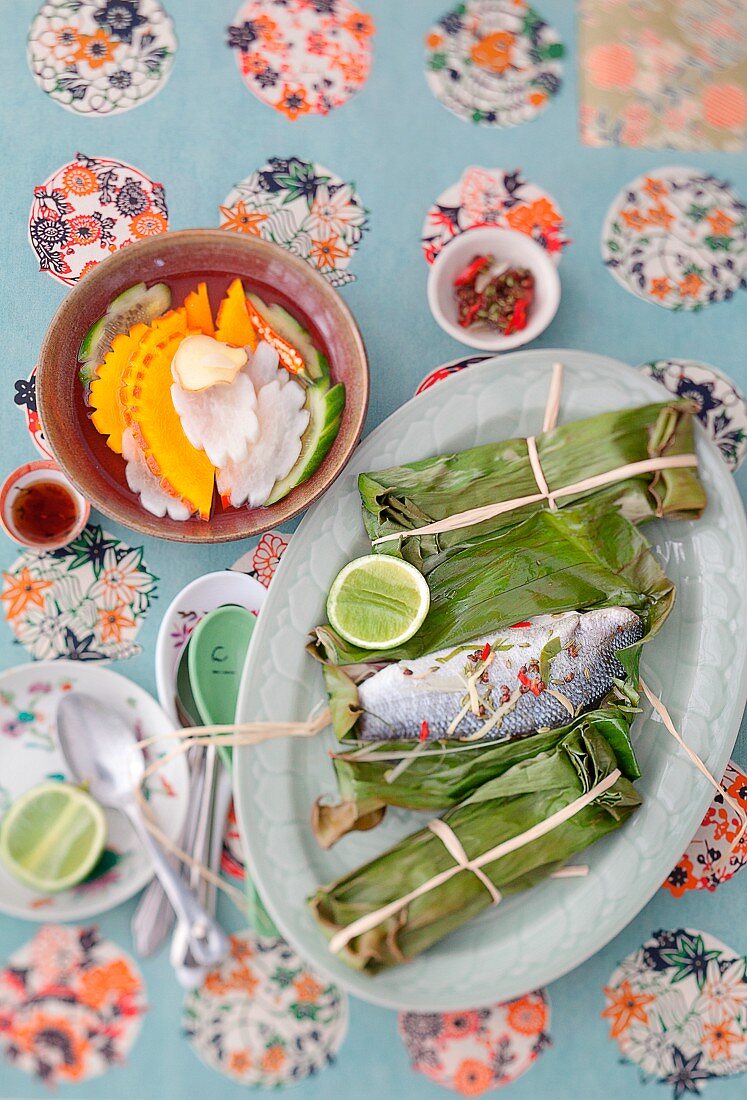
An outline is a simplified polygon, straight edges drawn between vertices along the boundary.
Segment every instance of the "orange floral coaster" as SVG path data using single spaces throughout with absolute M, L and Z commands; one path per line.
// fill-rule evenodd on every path
M 541 244 L 558 263 L 562 250 L 569 244 L 563 216 L 552 196 L 535 184 L 523 179 L 520 171 L 509 172 L 501 168 L 489 169 L 473 165 L 465 170 L 460 180 L 444 191 L 429 209 L 421 233 L 421 244 L 426 261 L 432 264 L 441 250 L 455 237 L 470 229 L 489 225 L 523 232 Z
M 248 931 L 231 937 L 231 955 L 220 967 L 210 973 L 202 987 L 186 996 L 182 1023 L 196 1053 L 205 1064 L 244 1085 L 271 1088 L 300 1081 L 329 1065 L 342 1044 L 347 1028 L 348 1010 L 346 994 L 308 967 L 283 939 L 259 937 Z
M 610 206 L 602 231 L 602 259 L 615 279 L 630 292 L 647 301 L 675 311 L 699 310 L 710 304 L 729 299 L 747 284 L 747 208 L 728 183 L 702 171 L 687 167 L 663 167 L 635 179 L 620 192 Z
M 143 548 L 131 548 L 95 524 L 89 524 L 75 540 L 59 550 L 48 552 L 25 550 L 3 574 L 0 596 L 3 612 L 15 637 L 36 660 L 63 658 L 90 661 L 134 656 L 142 650 L 135 640 L 156 590 L 157 578 L 143 562 Z
M 433 25 L 426 36 L 426 78 L 431 91 L 441 103 L 460 118 L 480 125 L 508 127 L 531 120 L 544 109 L 561 87 L 564 48 L 556 31 L 524 0 L 468 0 L 456 5 Z
M 70 287 L 99 262 L 113 252 L 137 240 L 156 235 L 168 230 L 168 213 L 163 185 L 152 181 L 138 169 L 121 161 L 77 153 L 74 161 L 64 165 L 34 190 L 34 197 L 29 217 L 28 237 L 39 261 L 40 268 Z
M 622 146 L 689 150 L 712 149 L 733 152 L 744 149 L 747 130 L 747 9 L 741 0 L 618 0 L 584 0 L 579 6 L 580 139 L 589 146 Z
M 336 288 L 356 280 L 348 268 L 368 226 L 368 214 L 353 183 L 348 183 L 321 165 L 295 157 L 274 158 L 235 186 L 220 207 L 220 228 L 262 237 L 305 259 Z
M 399 1014 L 398 1027 L 415 1071 L 420 1072 L 438 1084 L 466 1096 L 474 1097 L 509 1084 L 522 1075 L 551 1043 L 549 1036 L 550 1006 L 546 990 L 540 989 L 514 1000 L 484 1008 L 458 1013 L 431 1013 L 409 1012 Z
M 227 33 L 227 45 L 234 50 L 239 70 L 249 90 L 262 101 L 292 120 L 309 113 L 325 114 L 347 102 L 365 83 L 371 69 L 374 26 L 373 17 L 361 11 L 348 0 L 248 0 L 241 7 Z
M 747 1071 L 747 985 L 745 967 L 747 960 L 706 932 L 683 928 L 657 931 L 648 941 L 622 961 L 603 990 L 607 1003 L 601 1014 L 610 1024 L 610 1038 L 616 1041 L 623 1061 L 639 1066 L 644 1081 L 653 1079 L 672 1087 L 674 1100 L 691 1094 L 698 1095 L 708 1079 L 733 1075 Z
M 708 890 L 712 892 L 722 883 L 730 879 L 747 864 L 747 836 L 737 843 L 735 841 L 742 823 L 736 813 L 725 802 L 721 795 L 717 793 L 687 850 L 662 885 L 675 897 L 681 897 L 690 890 Z M 747 815 L 747 775 L 730 760 L 722 779 L 722 785 L 729 795 L 736 800 Z
M 146 993 L 142 977 L 133 960 L 112 941 L 100 939 L 97 929 L 45 924 L 27 944 L 12 955 L 0 973 L 0 1048 L 6 1061 L 49 1084 L 80 1082 L 105 1073 L 112 1067 L 123 1064 L 138 1035 L 146 1007 Z

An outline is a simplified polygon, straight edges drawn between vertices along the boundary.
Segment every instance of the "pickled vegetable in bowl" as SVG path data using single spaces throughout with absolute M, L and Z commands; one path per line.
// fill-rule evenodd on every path
M 216 485 L 223 508 L 260 508 L 280 501 L 318 469 L 338 435 L 345 399 L 345 384 L 331 382 L 328 362 L 309 332 L 285 309 L 246 292 L 242 280 L 235 278 L 214 312 L 206 280 L 201 280 L 177 303 L 167 285 L 138 283 L 119 294 L 86 333 L 79 350 L 79 375 L 92 423 L 112 451 L 122 456 L 127 484 L 150 514 L 182 522 L 196 515 L 207 522 L 212 514 Z

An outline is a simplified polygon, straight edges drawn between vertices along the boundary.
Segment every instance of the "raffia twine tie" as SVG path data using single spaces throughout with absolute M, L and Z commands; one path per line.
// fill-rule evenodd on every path
M 404 896 L 358 919 L 336 933 L 329 942 L 329 951 L 335 955 L 354 938 L 365 933 L 397 913 L 418 898 L 430 892 L 463 871 L 473 872 L 490 894 L 492 905 L 500 904 L 501 894 L 484 872 L 482 868 L 542 837 L 574 816 L 613 786 L 621 776 L 619 769 L 615 770 L 584 794 L 543 821 L 472 859 L 467 857 L 459 839 L 447 823 L 441 819 L 432 820 L 427 826 L 442 842 L 455 862 L 452 866 L 432 877 Z
M 653 457 L 621 466 L 606 472 L 583 479 L 570 485 L 550 490 L 542 468 L 535 437 L 529 436 L 526 441 L 529 462 L 538 492 L 505 501 L 469 509 L 419 527 L 381 536 L 373 541 L 372 546 L 417 536 L 444 533 L 472 526 L 529 505 L 546 502 L 550 510 L 557 511 L 557 500 L 586 492 L 647 473 L 653 473 L 669 469 L 697 468 L 698 460 L 696 454 L 688 454 Z M 563 365 L 558 363 L 553 366 L 553 373 L 544 416 L 543 433 L 555 427 L 559 410 L 563 373 Z

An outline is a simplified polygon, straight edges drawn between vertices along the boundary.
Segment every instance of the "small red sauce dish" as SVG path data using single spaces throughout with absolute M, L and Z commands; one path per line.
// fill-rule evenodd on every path
M 8 476 L 0 489 L 0 522 L 6 534 L 20 546 L 37 550 L 56 550 L 66 545 L 80 534 L 89 519 L 90 506 L 83 496 L 71 485 L 57 464 L 48 460 L 40 460 L 21 465 Z

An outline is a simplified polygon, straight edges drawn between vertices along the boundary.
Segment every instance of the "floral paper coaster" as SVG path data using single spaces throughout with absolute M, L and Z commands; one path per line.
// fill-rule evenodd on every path
M 186 996 L 182 1023 L 196 1053 L 205 1064 L 242 1084 L 267 1088 L 295 1083 L 319 1071 L 332 1062 L 343 1041 L 347 1028 L 347 995 L 308 968 L 284 940 L 259 937 L 248 931 L 231 937 L 231 956 L 218 968 L 209 974 L 202 988 Z
M 144 982 L 134 961 L 113 942 L 100 939 L 96 928 L 80 928 L 58 925 L 41 926 L 34 938 L 12 956 L 0 974 L 0 1049 L 8 1063 L 51 1084 L 81 1082 L 102 1074 L 114 1066 L 123 1064 L 139 1033 L 146 1006 Z
M 426 35 L 426 75 L 429 86 L 438 100 L 458 117 L 478 124 L 507 127 L 533 119 L 560 89 L 564 48 L 557 34 L 525 0 L 469 0 L 458 4 L 438 21 Z
M 525 1073 L 551 1041 L 548 1034 L 550 1007 L 547 993 L 541 989 L 514 1000 L 486 1008 L 458 1013 L 399 1013 L 398 1028 L 411 1060 L 412 1068 L 442 1086 L 471 1098 L 509 1084 Z
M 107 255 L 137 240 L 156 235 L 168 230 L 168 214 L 163 185 L 152 181 L 132 165 L 108 158 L 89 157 L 77 152 L 75 161 L 62 166 L 41 185 L 36 187 L 29 218 L 29 239 L 39 261 L 40 268 L 70 287 Z
M 698 830 L 683 856 L 662 885 L 675 897 L 682 897 L 687 891 L 704 889 L 713 892 L 720 884 L 729 880 L 747 864 L 747 836 L 735 843 L 742 822 L 734 811 L 725 801 L 721 794 L 716 794 Z M 722 779 L 722 785 L 730 796 L 741 805 L 743 812 L 747 814 L 747 776 L 730 760 Z
M 163 87 L 170 74 L 177 45 L 172 21 L 157 0 L 45 0 L 29 28 L 27 54 L 29 66 L 38 85 L 63 107 L 78 114 L 101 115 L 125 112 L 143 103 Z
M 14 384 L 14 403 L 24 414 L 26 425 L 32 441 L 37 450 L 45 458 L 53 460 L 54 456 L 48 446 L 38 413 L 36 395 L 36 367 L 34 367 L 29 377 L 16 380 Z
M 618 0 L 584 0 L 579 6 L 579 61 L 581 138 L 590 146 L 624 146 L 688 150 L 711 149 L 734 152 L 744 148 L 747 124 L 747 10 L 741 0 Z
M 155 595 L 157 578 L 143 562 L 143 548 L 131 548 L 94 524 L 89 524 L 75 540 L 59 550 L 44 552 L 25 550 L 2 575 L 3 585 L 0 599 L 5 617 L 18 642 L 37 660 L 60 658 L 87 661 L 127 658 L 142 651 L 135 641 L 145 615 Z
M 368 226 L 367 211 L 352 183 L 347 183 L 323 166 L 292 157 L 287 159 L 275 158 L 236 185 L 220 207 L 220 228 L 262 237 L 281 245 L 294 254 L 302 257 L 338 288 L 355 280 L 348 267 Z
M 698 310 L 711 303 L 731 298 L 738 289 L 746 285 L 747 265 L 747 208 L 728 183 L 692 168 L 665 167 L 638 178 L 620 192 L 610 207 L 602 231 L 602 259 L 616 280 L 630 292 L 648 301 L 672 310 Z
M 641 367 L 643 371 L 666 387 L 669 392 L 679 397 L 690 399 L 699 406 L 698 418 L 714 442 L 726 464 L 734 473 L 742 463 L 747 448 L 747 402 L 731 381 L 711 366 L 691 360 L 675 359 L 649 361 Z
M 703 1083 L 712 1078 L 735 1075 L 747 1070 L 747 981 L 744 974 L 747 960 L 707 933 L 689 929 L 660 930 L 640 948 L 627 957 L 614 972 L 604 990 L 607 1004 L 601 1015 L 610 1022 L 610 1038 L 616 1039 L 623 1061 L 638 1065 L 644 1080 L 654 1079 L 671 1086 L 675 1100 L 687 1094 L 700 1094 Z
M 488 169 L 474 166 L 465 170 L 459 182 L 446 189 L 429 209 L 422 229 L 421 242 L 426 261 L 432 264 L 443 247 L 456 236 L 469 229 L 489 225 L 525 232 L 543 246 L 558 262 L 562 249 L 570 243 L 565 232 L 564 220 L 553 198 L 540 187 L 523 179 L 520 171 L 508 172 L 503 169 Z
M 371 68 L 374 25 L 372 17 L 362 12 L 348 0 L 248 0 L 239 10 L 227 33 L 227 44 L 234 50 L 238 67 L 249 90 L 262 101 L 293 120 L 307 113 L 326 114 L 345 103 L 364 85 Z

